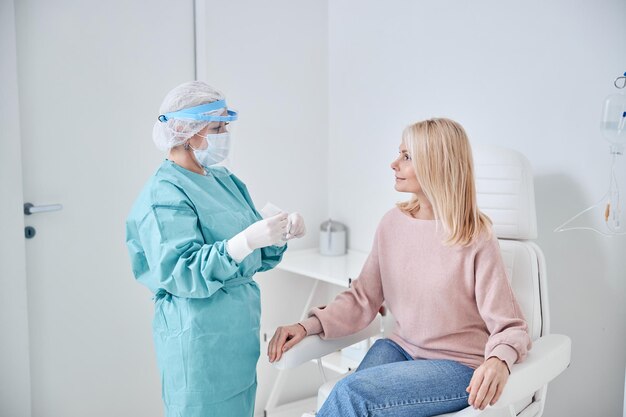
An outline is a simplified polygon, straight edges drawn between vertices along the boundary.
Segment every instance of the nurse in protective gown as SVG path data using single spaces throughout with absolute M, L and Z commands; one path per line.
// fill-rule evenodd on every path
M 167 417 L 253 417 L 256 388 L 256 366 L 260 351 L 260 290 L 253 278 L 256 273 L 274 268 L 281 260 L 289 239 L 302 237 L 305 232 L 304 221 L 298 213 L 277 212 L 263 217 L 256 209 L 244 183 L 221 164 L 228 157 L 230 138 L 227 128 L 228 123 L 237 119 L 237 113 L 228 109 L 223 94 L 203 82 L 189 82 L 176 87 L 164 99 L 152 134 L 156 145 L 167 153 L 167 157 L 140 193 L 126 221 L 126 241 L 135 278 L 154 293 L 155 307 L 153 334 L 162 385 L 162 395 Z

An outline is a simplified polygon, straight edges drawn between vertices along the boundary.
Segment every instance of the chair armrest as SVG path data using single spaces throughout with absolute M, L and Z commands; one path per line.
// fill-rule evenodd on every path
M 298 366 L 313 359 L 317 359 L 371 337 L 379 335 L 381 332 L 380 319 L 378 314 L 375 319 L 364 329 L 352 335 L 340 338 L 323 340 L 317 335 L 307 336 L 300 342 L 282 355 L 281 359 L 273 364 L 278 369 L 290 369 Z
M 528 397 L 559 375 L 569 366 L 571 357 L 571 339 L 565 335 L 551 334 L 539 338 L 533 342 L 533 346 L 524 362 L 513 366 L 510 375 L 500 398 L 492 408 L 500 408 L 509 406 L 524 398 Z

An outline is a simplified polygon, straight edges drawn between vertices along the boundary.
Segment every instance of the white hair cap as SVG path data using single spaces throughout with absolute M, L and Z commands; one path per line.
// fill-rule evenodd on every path
M 191 81 L 180 85 L 171 90 L 164 99 L 159 109 L 159 114 L 164 114 L 225 99 L 223 95 L 220 91 L 201 81 Z M 183 143 L 207 126 L 211 121 L 199 120 L 190 120 L 171 118 L 165 122 L 157 121 L 153 128 L 153 140 L 155 144 L 160 150 L 165 151 Z M 210 111 L 206 114 L 216 115 L 221 114 L 225 108 Z

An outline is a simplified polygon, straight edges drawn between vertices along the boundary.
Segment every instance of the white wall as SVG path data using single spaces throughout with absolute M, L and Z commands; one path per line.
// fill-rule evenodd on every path
M 0 4 L 0 89 L 1 93 L 0 106 L 0 187 L 0 234 L 0 322 L 0 401 L 2 414 L 18 417 L 29 417 L 31 411 L 27 303 L 23 213 L 22 215 L 23 196 L 21 182 L 21 156 L 19 118 L 19 104 L 17 84 L 17 69 L 14 0 L 3 0 Z
M 260 209 L 268 200 L 287 211 L 299 211 L 306 218 L 308 233 L 303 239 L 291 241 L 289 250 L 313 246 L 318 242 L 318 226 L 328 214 L 328 26 L 326 2 L 277 0 L 264 1 L 243 0 L 234 2 L 207 2 L 199 10 L 206 9 L 204 34 L 207 50 L 206 61 L 198 66 L 207 70 L 197 76 L 223 91 L 230 106 L 239 111 L 239 119 L 230 125 L 233 139 L 233 170 L 247 185 L 255 204 Z M 262 298 L 262 335 L 267 332 L 269 340 L 277 326 L 299 320 L 311 284 L 295 280 L 293 275 L 271 270 L 254 278 L 260 283 Z M 262 413 L 277 373 L 262 354 L 258 367 L 258 386 L 256 412 Z M 309 388 L 301 383 L 289 386 L 304 395 Z M 298 392 L 291 392 L 286 397 L 297 398 Z M 266 344 L 261 349 L 265 352 Z
M 379 217 L 395 203 L 408 197 L 393 191 L 393 176 L 389 164 L 396 155 L 402 129 L 411 122 L 434 116 L 447 116 L 464 124 L 472 142 L 497 144 L 519 150 L 529 158 L 535 170 L 539 233 L 538 242 L 545 252 L 549 271 L 553 332 L 569 334 L 573 342 L 572 366 L 550 386 L 545 416 L 621 415 L 626 353 L 626 237 L 606 239 L 589 232 L 553 233 L 553 229 L 577 212 L 595 202 L 608 189 L 608 146 L 602 139 L 598 128 L 603 98 L 611 92 L 613 79 L 626 71 L 626 4 L 623 0 L 506 2 L 495 0 L 466 2 L 447 0 L 369 2 L 346 0 L 329 3 L 330 133 L 329 142 L 330 214 L 350 227 L 351 247 L 368 251 Z M 626 183 L 626 158 L 622 157 L 618 166 L 621 184 Z
M 327 67 L 327 7 L 324 3 L 313 1 L 294 3 L 287 0 L 274 0 L 261 3 L 251 0 L 211 4 L 207 9 L 206 30 L 208 53 L 207 73 L 197 76 L 224 91 L 230 106 L 239 111 L 239 119 L 230 126 L 233 137 L 233 170 L 245 181 L 256 204 L 260 209 L 268 200 L 288 211 L 300 211 L 308 220 L 309 230 L 313 232 L 327 213 L 327 131 L 328 80 Z M 315 233 L 309 233 L 304 239 L 291 242 L 292 247 L 310 246 L 316 242 Z

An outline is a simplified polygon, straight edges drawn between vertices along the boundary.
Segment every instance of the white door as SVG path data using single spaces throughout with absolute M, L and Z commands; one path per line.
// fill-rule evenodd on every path
M 161 99 L 170 88 L 194 77 L 193 2 L 118 0 L 101 2 L 30 0 L 14 1 L 17 45 L 24 201 L 37 205 L 62 204 L 63 210 L 25 216 L 25 224 L 36 229 L 36 236 L 26 240 L 26 257 L 32 408 L 33 417 L 162 416 L 159 379 L 151 336 L 152 304 L 149 291 L 133 281 L 124 242 L 124 220 L 136 195 L 163 157 L 152 145 L 151 132 Z

